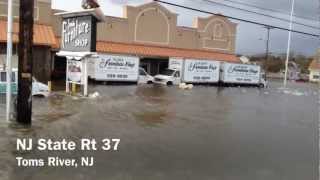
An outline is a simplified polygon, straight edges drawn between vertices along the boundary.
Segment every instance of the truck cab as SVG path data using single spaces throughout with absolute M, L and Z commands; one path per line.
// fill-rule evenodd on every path
M 260 80 L 260 84 L 258 85 L 262 88 L 264 88 L 268 87 L 268 81 L 266 79 L 266 74 L 263 70 L 261 73 Z
M 167 86 L 173 85 L 177 85 L 181 83 L 181 74 L 180 70 L 176 69 L 167 69 L 162 72 L 154 77 L 154 81 L 152 81 L 156 84 L 169 85 Z
M 144 69 L 140 67 L 139 70 L 139 78 L 138 83 L 141 84 L 152 84 L 154 80 L 154 77 L 148 74 Z

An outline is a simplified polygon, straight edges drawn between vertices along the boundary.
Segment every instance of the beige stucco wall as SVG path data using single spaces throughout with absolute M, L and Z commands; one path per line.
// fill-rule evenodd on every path
M 170 11 L 156 2 L 149 3 L 139 6 L 124 6 L 123 17 L 106 17 L 106 22 L 98 24 L 97 37 L 98 41 L 108 41 L 128 43 L 138 43 L 169 47 L 193 49 L 200 49 L 214 51 L 220 51 L 234 54 L 235 50 L 236 29 L 237 25 L 226 18 L 217 16 L 212 16 L 204 18 L 195 18 L 193 27 L 181 27 L 177 26 L 177 21 L 178 15 Z M 37 0 L 35 4 L 35 14 L 37 23 L 51 25 L 56 36 L 60 36 L 61 32 L 61 18 L 54 15 L 59 10 L 51 10 L 51 0 Z M 7 0 L 0 0 L 0 10 L 5 10 L 7 7 Z M 16 6 L 14 6 L 14 14 L 18 16 L 18 0 L 14 0 Z M 3 15 L 2 19 L 6 19 L 5 15 Z
M 124 14 L 122 18 L 108 17 L 106 22 L 98 25 L 98 40 L 105 41 L 109 41 L 129 43 L 139 43 L 179 48 L 200 49 L 214 51 L 219 51 L 229 53 L 234 53 L 235 49 L 236 29 L 237 25 L 226 18 L 217 16 L 212 16 L 205 18 L 198 18 L 195 20 L 194 27 L 181 27 L 177 26 L 177 14 L 171 12 L 159 4 L 154 2 L 135 7 L 131 6 L 124 6 Z
M 173 46 L 176 47 L 182 48 L 197 49 L 199 46 L 199 41 L 200 35 L 197 31 L 197 29 L 185 27 L 177 27 L 176 29 L 176 33 L 174 37 L 174 42 Z
M 199 47 L 204 49 L 213 50 L 217 50 L 233 52 L 235 51 L 235 46 L 236 28 L 237 24 L 233 23 L 226 18 L 219 16 L 209 16 L 211 17 L 203 18 L 197 18 L 197 19 L 194 24 L 195 28 L 197 28 L 201 35 Z
M 103 23 L 99 23 L 97 27 L 97 39 L 100 40 L 104 41 L 123 42 L 130 42 L 130 35 L 128 31 L 129 31 L 129 24 L 127 19 L 112 17 L 107 17 L 107 22 Z
M 35 0 L 34 9 L 34 18 L 36 23 L 44 24 L 49 25 L 51 22 L 51 0 Z M 0 0 L 0 19 L 6 20 L 7 18 L 7 10 L 8 4 L 7 6 L 8 1 L 6 0 Z M 13 0 L 13 14 L 14 20 L 17 20 L 19 16 L 19 0 Z
M 219 51 L 229 53 L 235 53 L 235 49 L 236 29 L 237 25 L 226 18 L 217 16 L 212 16 L 204 18 L 195 18 L 193 27 L 183 27 L 177 26 L 177 21 L 178 15 L 172 12 L 155 2 L 150 3 L 139 6 L 123 6 L 123 17 L 116 17 L 106 16 L 106 22 L 98 23 L 97 36 L 98 41 L 107 41 L 127 43 L 137 43 L 178 48 L 199 49 L 213 51 Z M 61 19 L 53 15 L 58 11 L 56 10 L 51 10 L 52 17 L 50 21 L 57 36 L 60 36 L 61 30 Z
M 61 36 L 62 28 L 61 24 L 62 22 L 62 18 L 59 16 L 54 15 L 57 13 L 63 12 L 61 10 L 57 10 L 53 9 L 49 12 L 51 12 L 51 21 L 50 19 L 51 25 L 52 27 L 55 35 L 60 37 Z
M 195 19 L 193 27 L 181 27 L 177 26 L 177 19 L 178 15 L 168 10 L 156 2 L 149 3 L 139 6 L 124 6 L 123 17 L 108 17 L 106 22 L 98 24 L 97 38 L 101 41 L 108 41 L 128 43 L 139 43 L 179 48 L 198 49 L 227 52 L 228 53 L 234 53 L 235 51 L 236 24 L 223 17 L 216 16 L 212 16 L 205 18 L 199 18 Z M 35 0 L 35 19 L 37 23 L 49 25 L 53 27 L 56 36 L 60 36 L 61 30 L 61 19 L 53 14 L 59 11 L 51 9 L 51 0 Z M 7 0 L 0 0 L 0 19 L 6 19 L 7 4 Z M 18 17 L 19 0 L 14 0 L 14 17 Z

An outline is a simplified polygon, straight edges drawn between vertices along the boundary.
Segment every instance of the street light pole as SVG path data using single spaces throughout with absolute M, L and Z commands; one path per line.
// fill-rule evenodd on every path
M 288 38 L 288 42 L 287 53 L 285 67 L 284 85 L 285 88 L 287 86 L 287 82 L 288 68 L 289 60 L 290 52 L 291 40 L 292 36 L 291 38 L 292 30 L 291 32 L 293 24 L 292 22 L 293 20 L 293 16 L 294 10 L 295 0 L 292 0 L 292 5 L 291 9 L 290 22 L 289 29 Z
M 13 26 L 12 7 L 12 0 L 8 0 L 8 6 L 7 25 L 7 50 L 6 55 L 7 53 L 6 60 L 6 84 L 7 82 L 6 89 L 6 121 L 8 122 L 10 121 L 11 109 L 11 85 L 12 65 L 11 67 L 12 61 L 12 42 Z

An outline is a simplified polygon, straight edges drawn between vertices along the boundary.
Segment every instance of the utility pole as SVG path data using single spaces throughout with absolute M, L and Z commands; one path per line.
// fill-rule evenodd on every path
M 270 34 L 270 30 L 274 28 L 273 27 L 267 26 L 264 27 L 267 29 L 267 33 L 266 48 L 265 63 L 265 80 L 267 80 L 267 75 L 268 67 L 267 65 L 269 57 L 269 48 Z
M 33 27 L 34 19 L 33 15 L 34 11 L 34 0 L 20 0 L 19 29 L 19 40 L 18 53 L 19 57 L 18 72 L 18 86 L 17 109 L 17 122 L 26 125 L 31 125 L 32 111 L 32 79 L 33 45 Z
M 13 26 L 12 7 L 13 3 L 12 0 L 8 0 L 8 4 L 7 27 L 7 48 L 6 67 L 6 79 L 7 83 L 6 90 L 6 118 L 7 122 L 9 122 L 11 117 L 11 98 L 12 100 L 11 91 L 11 84 L 12 66 L 11 67 L 12 61 L 12 47 L 13 41 L 12 43 Z

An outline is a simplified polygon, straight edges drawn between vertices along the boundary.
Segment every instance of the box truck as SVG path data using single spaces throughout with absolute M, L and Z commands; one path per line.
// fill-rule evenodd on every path
M 148 83 L 153 83 L 153 77 L 151 76 L 138 66 L 140 61 L 138 57 L 130 56 L 113 55 L 107 54 L 99 54 L 99 57 L 88 60 L 88 77 L 97 81 L 114 82 L 125 82 Z
M 234 63 L 224 63 L 221 65 L 220 76 L 220 80 L 223 84 L 244 85 L 254 85 L 262 87 L 266 87 L 266 82 L 260 67 L 259 65 L 240 64 Z
M 181 83 L 193 83 L 197 84 L 206 83 L 218 83 L 219 81 L 219 76 L 220 62 L 216 61 L 206 60 L 187 59 L 183 61 L 181 68 L 171 68 L 167 69 L 160 74 L 155 76 L 154 79 L 154 83 L 158 84 L 171 85 L 177 85 Z M 178 67 L 180 66 L 175 66 Z
M 137 82 L 139 77 L 139 57 L 127 56 L 109 55 L 101 54 L 100 53 L 99 58 L 95 59 L 94 78 L 95 80 L 100 81 L 118 81 L 133 82 Z
M 182 77 L 184 83 L 218 83 L 219 79 L 220 66 L 220 62 L 216 61 L 204 60 L 194 60 L 188 59 L 184 61 Z

